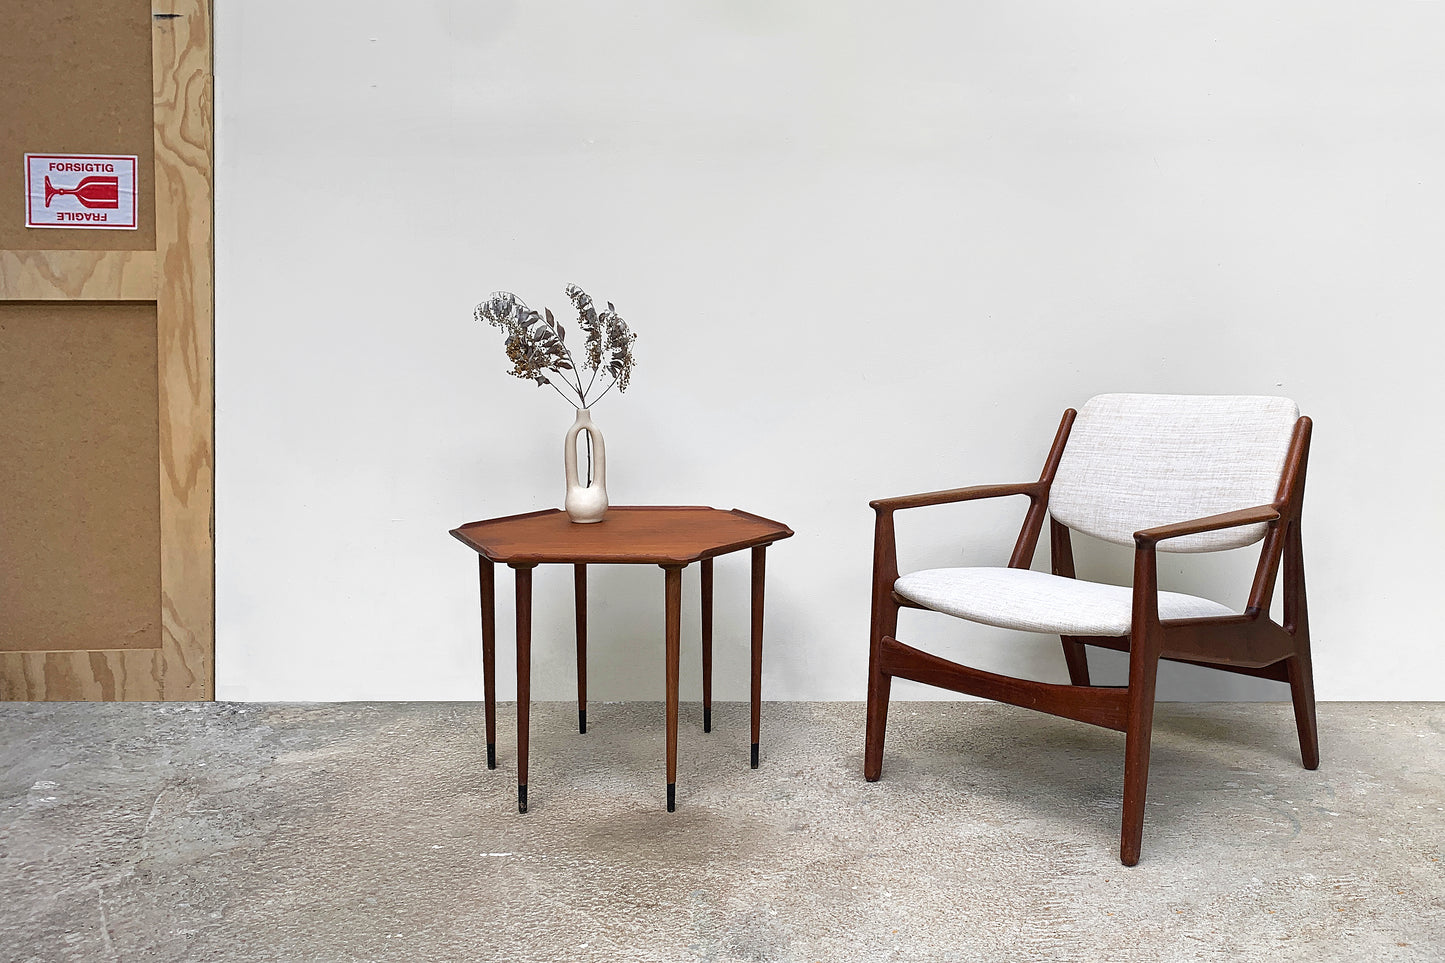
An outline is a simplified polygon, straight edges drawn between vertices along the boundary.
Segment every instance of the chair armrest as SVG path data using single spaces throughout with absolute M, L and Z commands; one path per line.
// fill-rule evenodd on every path
M 1277 521 L 1281 517 L 1278 508 L 1273 505 L 1262 505 L 1169 524 L 1135 532 L 1134 537 L 1137 547 L 1143 548 L 1164 540 L 1189 535 L 1248 525 Z
M 1040 499 L 1046 497 L 1047 482 L 1040 481 L 1027 483 L 984 485 L 873 500 L 868 504 L 876 511 L 874 546 L 873 585 L 873 629 L 878 630 L 887 608 L 893 585 L 899 577 L 897 561 L 893 513 L 899 510 L 1013 495 L 1028 495 L 1036 509 Z M 875 641 L 880 632 L 874 631 Z
M 1131 636 L 1135 638 L 1151 634 L 1150 628 L 1159 625 L 1157 571 L 1157 543 L 1166 539 L 1259 523 L 1274 523 L 1282 516 L 1275 505 L 1262 505 L 1164 525 L 1136 532 L 1134 536 L 1136 544 L 1133 587 Z M 1131 647 L 1131 686 L 1134 672 Z
M 984 485 L 873 500 L 868 504 L 878 513 L 987 498 L 1024 494 L 1035 497 L 1043 491 L 1043 484 L 1038 482 L 1012 484 Z

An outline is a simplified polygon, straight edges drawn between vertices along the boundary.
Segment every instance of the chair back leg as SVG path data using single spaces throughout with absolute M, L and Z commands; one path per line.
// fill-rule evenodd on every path
M 1061 636 L 1061 640 L 1065 659 L 1071 684 L 1078 686 L 1087 686 L 1091 685 L 1087 657 L 1087 647 L 1072 636 Z
M 1300 525 L 1297 519 L 1291 524 L 1284 551 L 1285 627 L 1295 637 L 1295 653 L 1286 663 L 1303 764 L 1307 770 L 1316 770 L 1319 764 L 1319 751 L 1313 678 Z
M 1308 637 L 1299 638 L 1297 653 L 1286 662 L 1304 769 L 1315 770 L 1320 764 L 1312 668 Z

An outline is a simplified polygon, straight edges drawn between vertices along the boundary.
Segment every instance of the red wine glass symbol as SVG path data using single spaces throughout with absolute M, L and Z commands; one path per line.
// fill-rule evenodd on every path
M 53 197 L 67 195 L 74 196 L 84 207 L 95 208 L 118 209 L 119 202 L 118 177 L 87 176 L 72 188 L 60 188 L 53 186 L 48 176 L 44 178 L 45 198 L 45 205 L 48 209 Z

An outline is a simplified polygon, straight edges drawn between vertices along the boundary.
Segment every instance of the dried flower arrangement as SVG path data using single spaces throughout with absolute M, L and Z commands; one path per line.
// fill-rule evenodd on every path
M 589 295 L 574 283 L 564 289 L 578 314 L 578 323 L 585 335 L 582 365 L 578 365 L 565 341 L 565 329 L 548 308 L 539 314 L 511 292 L 497 292 L 475 308 L 475 318 L 506 332 L 505 348 L 513 376 L 551 387 L 581 410 L 589 408 L 614 387 L 625 393 L 635 362 L 631 348 L 636 338 L 610 301 L 605 311 L 597 312 Z M 573 401 L 549 375 L 556 376 L 577 400 Z M 592 372 L 584 387 L 582 372 Z M 598 386 L 599 372 L 605 375 Z

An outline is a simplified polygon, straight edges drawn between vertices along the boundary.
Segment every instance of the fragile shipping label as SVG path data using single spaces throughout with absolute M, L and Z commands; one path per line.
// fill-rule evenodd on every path
M 26 154 L 26 227 L 42 228 L 136 229 L 138 225 L 137 156 Z

